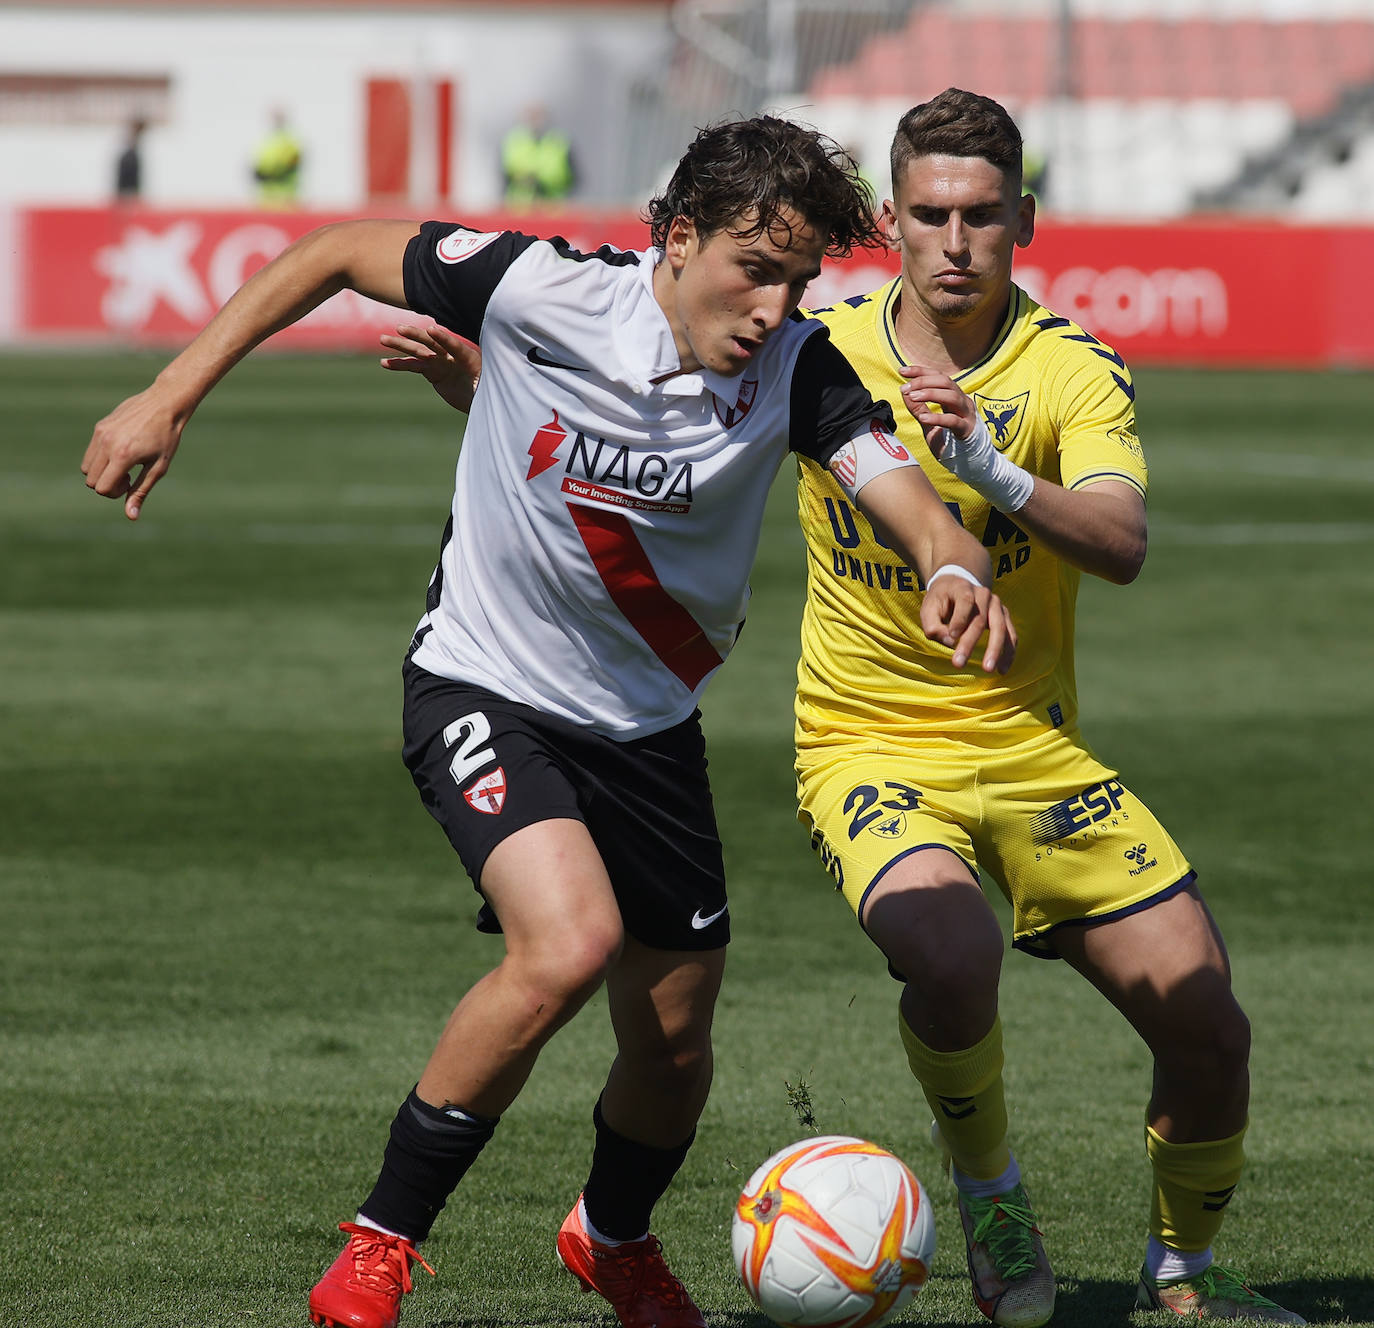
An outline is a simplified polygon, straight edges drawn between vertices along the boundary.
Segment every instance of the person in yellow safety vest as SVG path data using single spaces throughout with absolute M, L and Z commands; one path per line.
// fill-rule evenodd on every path
M 561 200 L 569 194 L 574 182 L 574 167 L 570 143 L 564 134 L 548 126 L 545 108 L 534 105 L 527 110 L 524 120 L 509 131 L 503 141 L 501 156 L 508 205 L 525 205 L 538 201 Z
M 289 207 L 295 204 L 298 195 L 300 169 L 302 158 L 301 145 L 291 130 L 284 110 L 273 111 L 272 129 L 256 150 L 253 166 L 253 174 L 258 186 L 259 203 L 268 207 Z
M 1032 195 L 1040 206 L 1044 207 L 1049 171 L 1049 162 L 1043 154 L 1031 148 L 1026 148 L 1023 152 L 1023 188 L 1025 192 Z

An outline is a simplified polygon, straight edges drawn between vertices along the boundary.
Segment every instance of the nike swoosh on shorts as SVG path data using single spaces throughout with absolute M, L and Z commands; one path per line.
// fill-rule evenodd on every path
M 728 904 L 705 918 L 698 909 L 691 920 L 691 927 L 698 930 L 705 928 L 728 912 Z

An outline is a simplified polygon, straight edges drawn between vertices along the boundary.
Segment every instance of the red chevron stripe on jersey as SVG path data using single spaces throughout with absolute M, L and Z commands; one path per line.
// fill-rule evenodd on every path
M 694 690 L 706 675 L 724 662 L 689 611 L 664 589 L 630 522 L 619 513 L 570 503 L 568 507 L 583 541 L 602 580 L 617 607 L 659 659 L 690 689 Z

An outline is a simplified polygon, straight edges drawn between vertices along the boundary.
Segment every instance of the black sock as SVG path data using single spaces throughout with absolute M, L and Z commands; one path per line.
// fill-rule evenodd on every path
M 492 1135 L 498 1120 L 467 1113 L 455 1114 L 457 1108 L 440 1109 L 421 1101 L 413 1089 L 393 1120 L 381 1170 L 372 1191 L 359 1210 L 362 1215 L 381 1226 L 417 1242 L 424 1239 L 456 1186 Z
M 596 1136 L 591 1171 L 584 1189 L 583 1197 L 588 1219 L 599 1232 L 615 1240 L 636 1240 L 648 1230 L 652 1210 L 680 1168 L 695 1137 L 695 1129 L 681 1145 L 665 1149 L 634 1142 L 613 1130 L 605 1121 L 599 1099 L 593 1113 Z

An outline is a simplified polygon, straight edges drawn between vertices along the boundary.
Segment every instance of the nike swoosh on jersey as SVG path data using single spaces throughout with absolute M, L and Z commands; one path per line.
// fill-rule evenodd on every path
M 578 365 L 558 361 L 548 357 L 536 346 L 531 346 L 527 352 L 527 359 L 534 365 L 566 370 L 576 372 L 589 372 L 588 366 Z
M 700 930 L 705 928 L 728 912 L 728 904 L 719 910 L 703 918 L 699 908 L 691 919 L 691 926 L 695 929 Z

